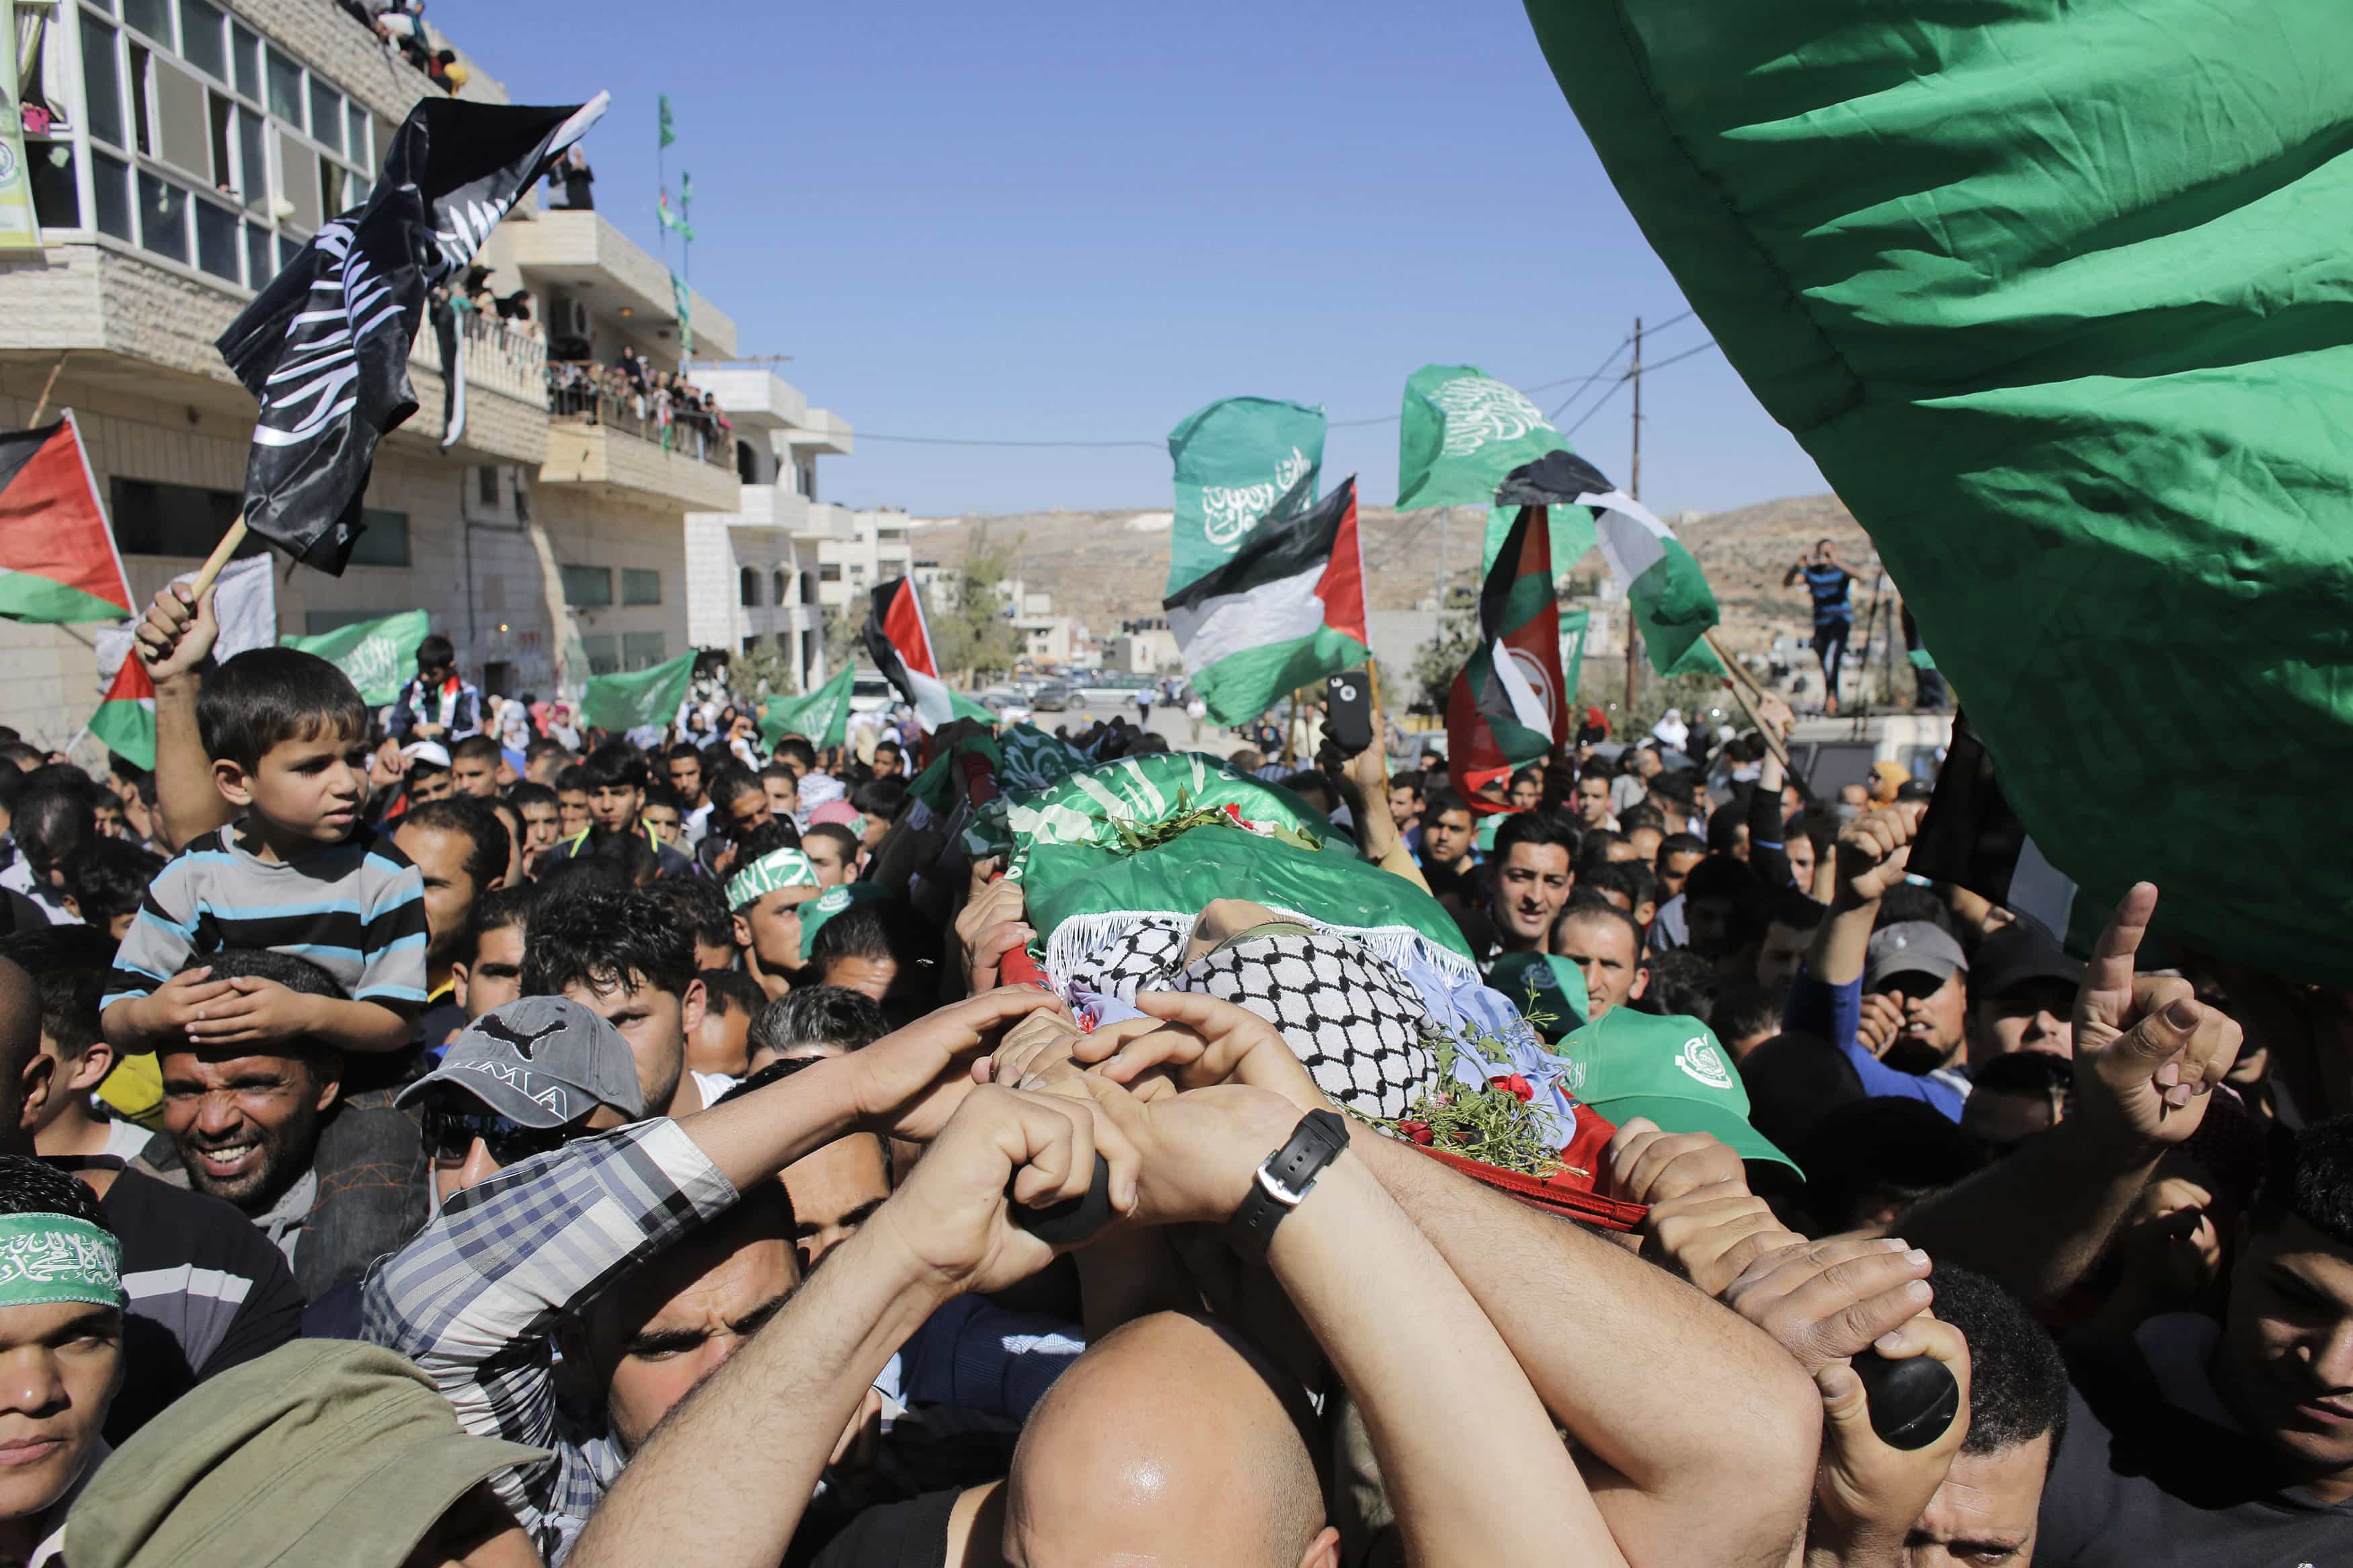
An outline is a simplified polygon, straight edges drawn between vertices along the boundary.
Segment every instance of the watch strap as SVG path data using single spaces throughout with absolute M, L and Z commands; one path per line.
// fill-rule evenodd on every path
M 1275 1227 L 1309 1192 L 1321 1173 L 1348 1147 L 1346 1121 L 1335 1111 L 1320 1110 L 1304 1115 L 1282 1147 L 1270 1155 L 1259 1167 L 1250 1190 L 1229 1224 L 1238 1244 L 1252 1257 L 1265 1257 Z

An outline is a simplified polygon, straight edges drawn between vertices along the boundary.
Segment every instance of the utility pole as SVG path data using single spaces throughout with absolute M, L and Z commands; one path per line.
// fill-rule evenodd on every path
M 1440 535 L 1438 556 L 1438 610 L 1441 630 L 1448 605 L 1448 549 L 1451 506 L 1440 509 Z
M 1628 495 L 1640 500 L 1641 473 L 1642 319 L 1637 316 L 1633 323 L 1631 364 L 1627 374 L 1632 384 L 1632 447 Z M 1630 595 L 1624 605 L 1626 615 L 1624 704 L 1627 720 L 1631 721 L 1637 690 L 1641 637 L 1633 617 Z

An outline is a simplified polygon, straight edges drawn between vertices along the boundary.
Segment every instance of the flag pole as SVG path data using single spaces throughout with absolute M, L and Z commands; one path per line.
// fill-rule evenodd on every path
M 247 538 L 248 530 L 242 514 L 231 523 L 222 539 L 198 570 L 190 584 L 195 598 L 199 601 L 206 591 L 210 590 L 233 554 Z
M 1766 722 L 1748 682 L 1747 675 L 1718 640 L 1714 630 L 1703 632 L 1704 640 L 1727 670 L 1727 683 L 1731 688 L 1736 702 L 1787 773 L 1792 773 L 1789 755 L 1785 743 L 1773 726 Z
M 57 362 L 46 379 L 35 409 L 28 424 L 28 427 L 38 426 L 48 407 L 55 385 L 71 351 L 68 350 L 60 353 Z

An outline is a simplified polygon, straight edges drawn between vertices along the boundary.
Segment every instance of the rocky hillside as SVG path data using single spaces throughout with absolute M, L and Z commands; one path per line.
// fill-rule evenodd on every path
M 1017 550 L 1013 571 L 1035 592 L 1050 593 L 1056 611 L 1083 621 L 1100 635 L 1114 630 L 1120 619 L 1157 615 L 1167 567 L 1168 511 L 1056 511 L 937 521 L 917 530 L 913 539 L 917 558 L 947 565 L 959 562 L 976 534 Z M 1869 542 L 1842 504 L 1830 494 L 1783 499 L 1719 513 L 1670 519 L 1709 577 L 1725 612 L 1725 634 L 1734 647 L 1761 648 L 1776 630 L 1800 634 L 1809 623 L 1802 587 L 1782 588 L 1781 574 L 1819 538 L 1831 537 L 1848 563 L 1868 573 L 1873 557 Z M 1485 516 L 1472 508 L 1406 512 L 1370 508 L 1359 515 L 1373 609 L 1426 608 L 1436 603 L 1442 550 L 1446 575 L 1457 588 L 1473 589 Z M 1578 564 L 1577 574 L 1598 579 L 1602 568 L 1596 553 Z

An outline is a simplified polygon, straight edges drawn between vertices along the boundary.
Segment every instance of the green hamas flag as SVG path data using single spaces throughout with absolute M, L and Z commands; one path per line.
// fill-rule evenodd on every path
M 1165 593 L 1172 596 L 1231 559 L 1243 541 L 1263 520 L 1294 516 L 1314 505 L 1318 493 L 1326 421 L 1322 408 L 1257 397 L 1237 397 L 1212 404 L 1185 419 L 1169 434 L 1168 444 L 1175 467 L 1175 519 L 1171 534 L 1171 568 Z
M 1568 445 L 1536 406 L 1519 392 L 1472 365 L 1427 365 L 1413 374 L 1406 384 L 1400 431 L 1398 510 L 1458 505 L 1492 506 L 1498 483 L 1514 469 Z
M 429 630 L 429 617 L 425 610 L 414 610 L 313 636 L 281 637 L 280 646 L 316 655 L 339 668 L 357 687 L 364 700 L 372 707 L 393 702 L 415 669 L 416 651 Z
M 675 274 L 670 274 L 674 308 L 680 337 L 680 352 L 682 362 L 692 357 L 693 351 L 693 334 L 691 321 L 691 290 L 685 282 Z
M 658 149 L 665 149 L 676 142 L 671 107 L 666 94 L 659 94 L 658 98 Z
M 585 723 L 617 732 L 645 725 L 666 725 L 674 720 L 690 689 L 697 653 L 691 651 L 641 672 L 593 677 L 587 681 L 580 713 Z
M 1602 164 L 1691 303 L 1767 410 L 1795 435 L 1872 539 L 1996 763 L 2008 804 L 2051 865 L 2101 907 L 2143 879 L 2162 888 L 2156 933 L 2291 980 L 2353 989 L 2353 855 L 2314 850 L 2353 766 L 2353 494 L 2344 411 L 2353 401 L 2353 256 L 2345 218 L 2352 211 L 2353 8 L 2340 0 L 2274 0 L 2253 8 L 2191 0 L 1891 7 L 1827 0 L 1711 7 L 1701 27 L 1681 0 L 1527 0 L 1535 32 Z
M 798 699 L 771 699 L 758 726 L 764 742 L 771 747 L 785 735 L 801 735 L 821 749 L 844 745 L 855 668 L 848 665 L 814 692 Z
M 1589 611 L 1562 607 L 1559 612 L 1559 634 L 1565 703 L 1573 706 L 1578 698 L 1582 656 L 1588 626 Z

